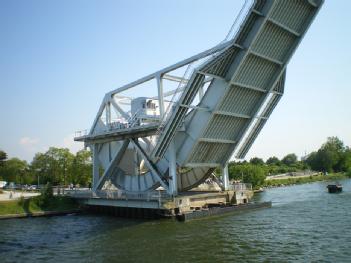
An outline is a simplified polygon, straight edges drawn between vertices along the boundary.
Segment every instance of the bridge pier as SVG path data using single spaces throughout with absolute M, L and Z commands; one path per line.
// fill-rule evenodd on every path
M 176 157 L 176 152 L 175 148 L 174 141 L 172 140 L 169 147 L 169 174 L 170 178 L 169 183 L 170 193 L 172 196 L 176 196 L 178 191 L 177 186 L 177 176 Z
M 229 190 L 229 176 L 228 167 L 228 163 L 227 163 L 223 166 L 222 167 L 222 178 L 223 182 L 224 190 Z
M 95 143 L 92 148 L 93 156 L 93 172 L 92 185 L 92 189 L 96 189 L 97 185 L 98 184 L 100 175 L 99 174 L 99 168 L 98 145 L 99 144 Z

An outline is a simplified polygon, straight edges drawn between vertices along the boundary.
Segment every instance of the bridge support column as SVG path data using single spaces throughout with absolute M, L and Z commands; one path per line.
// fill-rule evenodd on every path
M 98 144 L 95 143 L 93 146 L 93 172 L 92 185 L 92 189 L 96 189 L 97 185 L 98 184 L 100 175 L 99 174 L 99 168 L 98 151 Z
M 169 173 L 170 179 L 169 183 L 170 193 L 171 194 L 174 196 L 178 195 L 177 194 L 177 176 L 176 157 L 176 152 L 174 144 L 174 141 L 172 140 L 169 146 Z
M 229 176 L 228 167 L 228 163 L 226 163 L 225 166 L 222 167 L 222 178 L 223 182 L 224 190 L 229 190 Z

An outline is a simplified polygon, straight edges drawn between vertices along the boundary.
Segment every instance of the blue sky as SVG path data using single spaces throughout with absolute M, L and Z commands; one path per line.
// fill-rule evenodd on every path
M 171 1 L 159 0 L 139 1 L 135 0 L 91 1 L 0 0 L 0 112 L 0 147 L 12 157 L 16 156 L 30 161 L 35 152 L 47 150 L 49 146 L 66 147 L 75 150 L 82 146 L 73 142 L 73 135 L 76 130 L 89 128 L 105 93 L 122 85 L 216 45 L 224 38 L 244 1 L 183 0 Z M 346 144 L 351 145 L 351 91 L 350 84 L 351 68 L 350 64 L 351 20 L 349 13 L 351 1 L 333 1 L 327 0 L 288 66 L 285 94 L 246 158 L 257 156 L 265 158 L 274 155 L 281 157 L 294 151 L 299 156 L 317 149 L 330 136 L 339 136 Z

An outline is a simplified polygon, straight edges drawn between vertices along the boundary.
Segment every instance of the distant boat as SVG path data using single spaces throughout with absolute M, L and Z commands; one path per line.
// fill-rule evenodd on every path
M 342 185 L 338 183 L 334 184 L 331 184 L 327 186 L 328 192 L 331 193 L 338 193 L 342 192 Z

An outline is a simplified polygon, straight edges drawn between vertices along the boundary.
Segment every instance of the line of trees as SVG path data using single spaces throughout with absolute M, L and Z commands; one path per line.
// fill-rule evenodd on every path
M 8 159 L 7 155 L 4 151 L 0 151 L 0 179 L 9 182 L 14 182 L 18 184 L 37 184 L 39 178 L 40 184 L 50 183 L 53 185 L 67 185 L 71 183 L 83 185 L 88 185 L 91 180 L 92 168 L 91 155 L 90 151 L 84 150 L 79 151 L 74 155 L 66 148 L 62 148 L 50 147 L 48 151 L 44 153 L 37 153 L 29 165 L 26 161 L 15 158 Z
M 351 169 L 351 149 L 342 142 L 339 138 L 335 137 L 329 137 L 327 142 L 322 145 L 318 151 L 312 153 L 306 158 L 306 162 L 313 170 L 327 172 L 345 172 Z
M 81 150 L 74 155 L 66 148 L 59 148 L 51 147 L 46 153 L 37 153 L 30 164 L 23 160 L 16 158 L 7 159 L 7 154 L 0 150 L 0 180 L 22 184 L 36 184 L 39 176 L 41 184 L 51 183 L 53 185 L 66 185 L 72 183 L 74 184 L 87 185 L 91 182 L 92 174 L 91 152 L 86 150 Z M 238 180 L 252 184 L 256 188 L 263 184 L 266 176 L 291 172 L 303 171 L 309 169 L 321 172 L 345 172 L 351 176 L 351 149 L 347 146 L 337 137 L 329 137 L 325 143 L 317 151 L 313 152 L 301 160 L 293 153 L 287 155 L 281 160 L 275 156 L 268 158 L 265 162 L 262 158 L 255 157 L 247 161 L 229 163 L 229 174 L 231 179 Z
M 339 172 L 344 172 L 351 177 L 351 149 L 347 146 L 337 137 L 329 137 L 325 143 L 316 151 L 303 158 L 303 160 L 299 160 L 295 153 L 287 154 L 284 158 L 280 159 L 274 156 L 267 159 L 265 163 L 263 159 L 256 157 L 249 160 L 251 161 L 235 162 L 229 162 L 229 173 L 230 179 L 244 181 L 242 182 L 250 183 L 256 188 L 263 185 L 266 176 L 292 172 L 296 172 L 309 169 L 315 171 L 326 173 Z
M 240 180 L 247 183 L 252 183 L 253 187 L 257 187 L 263 184 L 266 176 L 299 171 L 309 169 L 308 165 L 304 161 L 299 161 L 295 153 L 290 153 L 280 160 L 280 159 L 275 156 L 268 158 L 265 163 L 263 159 L 256 157 L 252 158 L 248 161 L 236 162 L 230 162 L 228 167 L 229 171 L 230 178 L 234 180 Z

